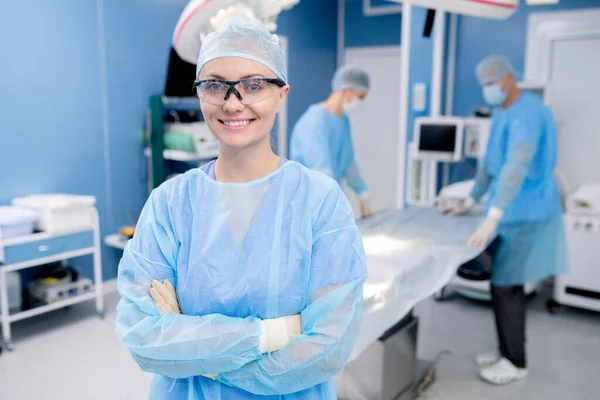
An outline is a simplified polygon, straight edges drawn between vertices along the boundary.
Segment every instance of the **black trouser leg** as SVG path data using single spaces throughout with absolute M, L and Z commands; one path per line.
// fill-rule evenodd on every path
M 525 332 L 526 298 L 523 286 L 500 287 L 491 285 L 492 300 L 492 304 L 495 317 L 499 346 L 499 350 L 501 355 L 519 368 L 526 368 L 525 341 Z

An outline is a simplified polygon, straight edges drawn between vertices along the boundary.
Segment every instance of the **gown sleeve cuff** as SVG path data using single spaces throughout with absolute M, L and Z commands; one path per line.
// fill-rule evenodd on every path
M 261 332 L 259 348 L 261 353 L 264 354 L 268 352 L 269 337 L 268 336 L 268 326 L 265 320 L 261 321 Z
M 269 319 L 262 321 L 266 324 L 267 335 L 266 335 L 268 343 L 267 346 L 267 352 L 270 353 L 278 350 L 285 346 L 289 339 L 286 321 L 284 317 L 280 317 L 282 318 Z
M 488 217 L 498 221 L 503 218 L 502 217 L 504 213 L 500 208 L 493 206 L 489 209 L 487 216 L 489 216 Z

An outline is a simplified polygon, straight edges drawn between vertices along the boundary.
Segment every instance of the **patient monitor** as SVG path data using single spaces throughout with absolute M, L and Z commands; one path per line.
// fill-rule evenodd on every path
M 471 117 L 465 118 L 450 116 L 442 116 L 438 117 L 420 117 L 415 120 L 414 127 L 413 141 L 409 144 L 409 150 L 407 192 L 407 202 L 411 205 L 435 205 L 438 189 L 449 184 L 449 167 L 451 163 L 459 162 L 466 158 L 481 160 L 485 156 L 491 123 L 491 119 L 487 117 Z M 442 164 L 442 178 L 441 183 L 438 165 Z
M 414 158 L 431 161 L 448 162 L 456 162 L 462 159 L 462 151 L 464 124 L 463 119 L 454 117 L 420 117 L 415 120 L 414 129 L 414 150 L 415 148 Z

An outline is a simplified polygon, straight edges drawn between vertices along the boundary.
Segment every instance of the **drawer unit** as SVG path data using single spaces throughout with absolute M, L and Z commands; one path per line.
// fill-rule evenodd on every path
M 47 230 L 37 233 L 6 237 L 0 236 L 0 316 L 1 334 L 0 344 L 4 344 L 6 349 L 10 350 L 14 347 L 11 340 L 11 323 L 94 299 L 97 313 L 103 318 L 104 310 L 101 250 L 99 240 L 99 217 L 97 211 L 94 207 L 89 207 L 86 212 L 90 217 L 92 223 L 77 229 L 63 230 L 65 225 L 60 223 L 61 231 L 55 230 Z M 86 277 L 68 284 L 84 284 L 87 288 L 82 291 L 69 291 L 71 295 L 31 304 L 26 309 L 12 308 L 9 296 L 9 291 L 14 285 L 11 280 L 14 273 L 19 275 L 19 271 L 58 261 L 63 265 L 70 259 L 82 257 L 83 256 L 91 257 L 93 264 L 93 281 Z M 17 287 L 20 294 L 21 285 Z M 79 224 L 81 219 L 76 219 Z
M 94 240 L 93 231 L 88 231 L 31 241 L 4 247 L 4 264 L 14 264 L 22 262 L 55 255 L 94 246 Z

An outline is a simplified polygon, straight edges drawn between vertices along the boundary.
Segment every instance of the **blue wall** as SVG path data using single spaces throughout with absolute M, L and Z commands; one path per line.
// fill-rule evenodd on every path
M 100 214 L 102 236 L 114 232 L 122 225 L 129 224 L 128 213 L 136 219 L 147 196 L 145 162 L 139 140 L 139 133 L 144 124 L 148 95 L 163 92 L 173 27 L 188 0 L 100 0 L 92 1 L 70 0 L 42 1 L 2 0 L 0 7 L 0 118 L 2 125 L 0 139 L 0 204 L 7 204 L 15 196 L 47 192 L 65 192 L 95 196 Z M 282 14 L 278 20 L 279 32 L 289 38 L 289 73 L 292 89 L 289 99 L 289 128 L 309 105 L 328 95 L 330 80 L 336 65 L 337 1 L 304 0 L 292 10 Z M 103 247 L 104 279 L 115 278 L 120 251 Z M 83 265 L 89 274 L 89 263 Z
M 0 28 L 1 46 L 0 80 L 1 94 L 0 119 L 3 123 L 0 138 L 0 203 L 7 203 L 12 197 L 35 192 L 54 190 L 59 191 L 69 190 L 98 196 L 101 210 L 105 204 L 103 189 L 105 174 L 103 163 L 103 118 L 100 99 L 100 61 L 96 6 L 95 2 L 65 1 L 62 9 L 57 9 L 49 2 L 39 1 L 34 10 L 31 3 L 17 0 L 5 0 L 0 7 Z
M 346 0 L 345 5 L 345 47 L 359 47 L 374 46 L 399 45 L 401 40 L 401 14 L 388 15 L 372 17 L 365 17 L 363 14 L 363 0 Z M 380 0 L 371 0 L 372 6 L 376 7 L 385 4 L 393 4 L 386 1 Z
M 530 13 L 596 7 L 600 7 L 600 0 L 563 0 L 556 6 L 527 6 L 522 4 L 517 13 L 507 20 L 501 21 L 482 19 L 465 16 L 459 16 L 455 84 L 454 113 L 458 115 L 469 115 L 479 106 L 484 105 L 479 88 L 473 74 L 476 63 L 488 54 L 499 53 L 507 55 L 514 64 L 518 74 L 523 75 L 527 22 Z M 346 0 L 345 31 L 346 47 L 400 45 L 401 15 L 373 17 L 364 17 L 362 9 L 362 0 Z M 421 37 L 426 11 L 420 7 L 413 7 L 412 12 L 413 19 L 411 29 L 412 38 L 411 49 L 411 84 L 417 81 L 423 81 L 429 84 L 431 76 L 431 60 L 432 40 Z M 375 6 L 387 3 L 382 0 L 371 0 Z
M 278 28 L 277 33 L 287 38 L 289 54 L 288 61 L 288 71 L 291 90 L 288 99 L 288 134 L 290 133 L 295 123 L 311 104 L 324 100 L 330 94 L 330 83 L 337 65 L 337 1 L 315 0 L 304 0 L 290 10 L 280 14 L 277 21 Z
M 401 45 L 401 14 L 372 17 L 363 16 L 362 0 L 347 0 L 345 4 L 346 8 L 345 25 L 345 47 L 352 47 L 396 45 Z M 427 11 L 420 7 L 412 7 L 411 38 L 410 70 L 409 77 L 409 104 L 412 104 L 412 85 L 417 82 L 423 82 L 427 84 L 427 104 L 431 97 L 429 93 L 432 69 L 432 59 L 433 37 L 426 38 L 422 35 Z M 409 108 L 407 127 L 407 142 L 411 141 L 413 136 L 413 127 L 415 118 L 426 113 L 417 113 Z M 376 6 L 382 3 L 373 1 L 372 4 Z
M 485 105 L 481 92 L 474 75 L 475 65 L 488 54 L 505 54 L 511 61 L 516 71 L 517 78 L 522 79 L 524 75 L 526 38 L 528 17 L 531 13 L 596 7 L 600 7 L 600 0 L 563 0 L 558 5 L 550 6 L 528 6 L 521 4 L 520 8 L 512 17 L 503 21 L 487 20 L 464 16 L 459 17 L 457 44 L 457 51 L 454 106 L 454 114 L 464 116 L 470 115 L 479 107 Z M 454 166 L 451 173 L 451 181 L 457 181 L 473 177 L 475 173 L 475 163 L 467 161 Z
M 106 58 L 108 128 L 110 135 L 111 204 L 114 211 L 108 217 L 112 227 L 131 223 L 128 219 L 127 212 L 136 218 L 147 196 L 147 186 L 145 170 L 145 159 L 142 155 L 140 140 L 140 132 L 144 124 L 148 98 L 152 94 L 160 93 L 164 90 L 172 33 L 186 0 L 164 1 L 133 0 L 123 1 L 104 1 L 104 23 Z
M 105 116 L 102 109 L 101 94 L 104 85 L 101 79 L 100 45 L 96 1 L 63 0 L 58 8 L 54 2 L 6 0 L 0 4 L 0 85 L 2 96 L 0 102 L 0 120 L 3 124 L 0 139 L 0 204 L 8 203 L 12 197 L 41 192 L 67 192 L 97 196 L 99 210 L 105 218 L 109 203 L 105 193 L 107 176 L 104 159 L 104 130 Z M 105 233 L 109 227 L 103 217 L 102 229 Z M 104 276 L 109 276 L 113 268 L 108 268 Z
M 149 96 L 164 91 L 172 33 L 182 10 L 187 5 L 187 0 L 174 0 L 166 2 L 159 0 L 132 0 L 124 1 L 104 0 L 103 14 L 104 20 L 103 25 L 106 57 L 107 103 L 107 126 L 108 124 L 110 163 L 106 166 L 111 178 L 110 191 L 104 194 L 109 198 L 110 209 L 103 216 L 109 229 L 102 234 L 116 231 L 119 227 L 135 222 L 147 197 L 147 185 L 146 162 L 140 142 L 140 132 L 144 125 Z M 117 265 L 122 254 L 120 250 L 107 248 L 104 254 L 104 277 L 108 279 L 116 277 Z
M 552 6 L 527 6 L 522 4 L 517 12 L 509 19 L 502 21 L 487 20 L 463 16 L 459 17 L 459 25 L 458 32 L 454 112 L 458 115 L 470 115 L 476 107 L 484 104 L 480 89 L 474 77 L 474 70 L 477 62 L 489 54 L 497 53 L 506 55 L 512 62 L 519 78 L 523 77 L 525 61 L 525 51 L 528 15 L 534 12 L 543 12 L 584 8 L 600 7 L 600 0 L 562 0 L 559 4 Z
M 517 13 L 507 20 L 499 21 L 460 16 L 458 24 L 457 51 L 454 104 L 453 113 L 457 115 L 471 115 L 476 108 L 484 105 L 480 89 L 473 75 L 476 63 L 488 54 L 495 53 L 505 54 L 511 59 L 519 77 L 523 75 L 528 15 L 533 12 L 543 12 L 596 7 L 600 7 L 600 0 L 563 0 L 556 6 L 527 6 L 522 4 Z M 364 17 L 362 11 L 362 0 L 346 0 L 345 33 L 346 47 L 393 45 L 400 45 L 401 15 L 375 17 Z M 430 93 L 432 58 L 432 39 L 422 37 L 422 33 L 426 11 L 420 7 L 412 7 L 410 70 L 410 89 L 415 82 L 425 82 L 428 86 L 428 104 L 431 98 Z M 452 167 L 451 181 L 455 181 L 473 177 L 475 169 L 475 162 L 464 162 Z M 414 119 L 418 114 L 409 109 L 408 128 L 408 141 L 412 140 Z M 409 102 L 412 103 L 412 91 L 411 89 Z M 375 0 L 373 4 L 380 4 L 381 0 Z M 445 83 L 442 100 L 445 100 Z

